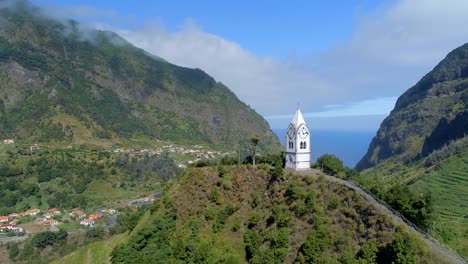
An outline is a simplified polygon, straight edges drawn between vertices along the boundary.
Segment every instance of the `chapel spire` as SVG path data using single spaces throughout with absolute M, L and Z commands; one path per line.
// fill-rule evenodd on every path
M 305 120 L 304 119 L 301 111 L 298 104 L 298 107 L 291 123 L 293 124 L 296 129 L 302 124 L 305 124 Z

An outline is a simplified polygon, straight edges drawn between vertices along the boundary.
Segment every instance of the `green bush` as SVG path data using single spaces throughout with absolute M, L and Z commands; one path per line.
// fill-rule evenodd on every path
M 392 263 L 401 264 L 409 264 L 418 263 L 417 248 L 416 240 L 415 242 L 408 234 L 397 233 L 394 240 L 391 245 L 391 253 Z
M 67 238 L 68 234 L 66 231 L 62 230 L 58 231 L 60 232 L 55 232 L 47 231 L 40 233 L 36 235 L 32 238 L 32 245 L 36 247 L 36 248 L 43 249 L 47 247 L 47 246 L 51 246 L 55 244 L 55 243 L 59 243 L 63 241 Z
M 338 173 L 343 171 L 344 169 L 343 163 L 340 159 L 333 155 L 329 154 L 325 154 L 318 158 L 316 162 L 316 167 L 320 168 L 326 173 L 332 175 L 338 175 Z
M 429 228 L 433 218 L 433 202 L 430 193 L 418 195 L 405 186 L 394 186 L 385 193 L 384 199 L 392 208 L 396 210 L 402 214 L 409 220 L 418 226 L 423 229 Z

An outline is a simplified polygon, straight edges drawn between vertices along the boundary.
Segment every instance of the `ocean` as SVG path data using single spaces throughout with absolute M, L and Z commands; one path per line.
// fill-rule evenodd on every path
M 372 139 L 375 136 L 376 132 L 362 131 L 341 131 L 311 130 L 311 139 L 312 161 L 314 161 L 323 154 L 333 154 L 342 160 L 346 166 L 353 168 L 357 163 L 365 154 Z M 285 137 L 286 129 L 273 129 L 279 138 L 284 147 L 285 144 Z

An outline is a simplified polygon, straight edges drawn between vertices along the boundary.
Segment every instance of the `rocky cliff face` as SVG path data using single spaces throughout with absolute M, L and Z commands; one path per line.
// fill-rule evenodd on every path
M 398 99 L 394 109 L 388 117 L 383 121 L 366 154 L 357 165 L 355 169 L 362 170 L 371 167 L 391 157 L 398 156 L 404 161 L 409 161 L 427 154 L 450 141 L 462 137 L 466 132 L 468 120 L 466 116 L 468 101 L 468 43 L 449 53 L 436 67 L 419 81 L 416 85 L 409 89 Z

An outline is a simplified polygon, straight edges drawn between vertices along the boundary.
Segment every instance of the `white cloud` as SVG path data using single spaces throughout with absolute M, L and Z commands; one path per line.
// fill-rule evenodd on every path
M 322 98 L 326 96 L 329 90 L 334 88 L 327 81 L 323 80 L 314 73 L 291 63 L 267 57 L 260 57 L 242 48 L 239 44 L 226 40 L 221 37 L 204 32 L 195 23 L 188 21 L 179 32 L 168 32 L 160 21 L 152 21 L 140 29 L 129 31 L 119 30 L 118 33 L 135 45 L 178 65 L 202 69 L 229 87 L 243 100 L 262 113 L 280 112 L 285 110 L 282 105 L 294 107 L 298 101 L 304 101 L 302 92 L 306 91 L 308 95 L 313 94 Z
M 435 66 L 448 52 L 468 41 L 468 15 L 468 0 L 400 0 L 382 6 L 371 13 L 359 17 L 356 29 L 349 41 L 341 43 L 319 55 L 299 54 L 294 55 L 308 59 L 288 60 L 257 56 L 236 43 L 204 31 L 193 22 L 188 21 L 177 31 L 173 32 L 166 29 L 161 21 L 150 21 L 143 27 L 124 31 L 115 26 L 106 28 L 116 31 L 133 44 L 178 65 L 202 69 L 232 89 L 240 98 L 262 114 L 270 116 L 293 112 L 299 101 L 303 111 L 343 117 L 344 112 L 364 115 L 379 112 L 388 112 L 387 105 L 368 105 L 376 98 L 394 98 L 416 83 L 421 77 Z M 96 10 L 83 8 L 78 14 L 96 16 Z M 111 10 L 104 13 L 108 17 L 116 16 Z M 305 36 L 314 32 L 304 32 Z M 351 107 L 359 107 L 359 112 Z
M 292 112 L 299 101 L 304 110 L 316 112 L 330 104 L 341 104 L 352 101 L 359 102 L 370 98 L 398 96 L 417 81 L 451 50 L 468 40 L 468 17 L 465 12 L 468 8 L 468 1 L 404 0 L 380 8 L 373 13 L 360 18 L 357 29 L 350 41 L 336 46 L 315 59 L 313 67 L 307 67 L 302 64 L 266 57 L 260 57 L 244 49 L 238 44 L 215 35 L 205 32 L 192 22 L 187 22 L 178 32 L 168 32 L 159 21 L 148 22 L 144 27 L 130 31 L 118 31 L 121 35 L 134 44 L 171 62 L 183 66 L 200 68 L 228 86 L 243 100 L 263 114 L 274 115 Z M 369 113 L 375 112 L 375 108 L 368 108 Z
M 397 97 L 384 97 L 378 98 L 365 100 L 357 102 L 353 102 L 339 105 L 328 105 L 324 106 L 325 111 L 311 112 L 303 112 L 304 117 L 314 118 L 319 117 L 352 117 L 361 116 L 388 115 L 394 107 Z M 275 119 L 288 119 L 288 120 L 293 118 L 293 114 L 288 114 L 284 115 L 273 115 L 265 117 L 270 120 Z

